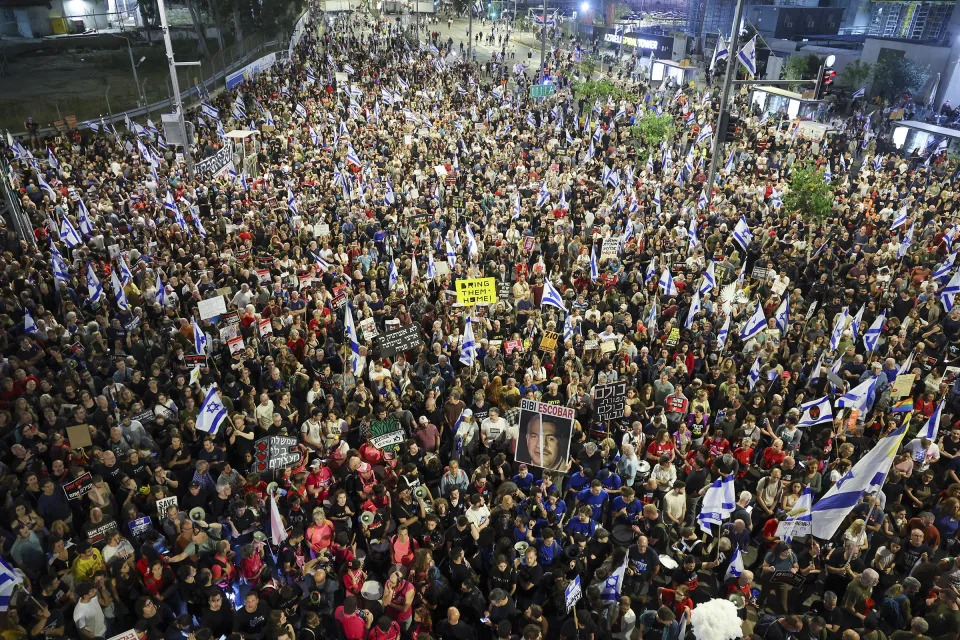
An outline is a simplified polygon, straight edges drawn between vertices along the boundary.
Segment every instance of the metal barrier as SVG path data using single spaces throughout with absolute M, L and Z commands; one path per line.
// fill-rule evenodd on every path
M 22 206 L 17 189 L 10 183 L 10 168 L 6 157 L 0 155 L 0 200 L 2 200 L 2 207 L 0 207 L 0 213 L 9 220 L 17 235 L 35 249 L 37 248 L 32 223 Z

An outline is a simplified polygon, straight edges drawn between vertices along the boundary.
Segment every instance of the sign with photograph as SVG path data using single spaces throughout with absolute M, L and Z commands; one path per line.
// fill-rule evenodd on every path
M 365 340 L 371 341 L 380 334 L 379 333 L 374 318 L 366 318 L 360 321 L 359 326 L 363 334 Z
M 516 444 L 516 461 L 549 470 L 565 471 L 569 463 L 569 451 L 574 421 L 574 408 L 548 404 L 533 400 L 523 399 L 521 403 L 518 440 Z
M 626 382 L 621 381 L 602 385 L 596 385 L 593 390 L 594 409 L 598 417 L 604 421 L 620 418 L 624 415 L 626 388 Z

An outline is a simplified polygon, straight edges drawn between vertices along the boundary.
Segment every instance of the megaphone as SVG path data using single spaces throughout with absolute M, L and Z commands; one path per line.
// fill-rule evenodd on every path
M 279 487 L 278 483 L 275 481 L 269 483 L 266 488 L 267 496 L 273 496 L 277 495 L 278 487 Z
M 205 522 L 207 517 L 203 508 L 198 506 L 191 509 L 188 515 L 191 520 L 196 521 L 200 521 Z
M 414 497 L 419 500 L 419 499 L 423 499 L 427 497 L 427 488 L 421 485 L 414 488 L 413 493 Z
M 529 543 L 525 541 L 522 541 L 515 543 L 514 547 L 517 552 L 521 555 L 525 554 L 526 551 L 529 547 Z
M 375 518 L 375 513 L 370 511 L 363 511 L 360 516 L 359 519 L 362 525 L 369 527 L 373 522 Z

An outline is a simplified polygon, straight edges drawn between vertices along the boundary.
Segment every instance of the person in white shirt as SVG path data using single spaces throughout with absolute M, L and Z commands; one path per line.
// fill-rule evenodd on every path
M 239 309 L 245 308 L 253 299 L 253 294 L 250 290 L 249 284 L 242 283 L 239 291 L 233 297 L 232 302 L 235 307 Z
M 483 496 L 479 494 L 473 494 L 470 498 L 470 507 L 466 510 L 465 515 L 469 522 L 481 531 L 490 523 L 490 509 L 485 504 Z
M 919 467 L 918 471 L 923 472 L 940 459 L 940 451 L 939 446 L 928 438 L 915 438 L 905 446 L 905 450 L 909 452 L 915 464 Z
M 636 615 L 631 606 L 631 599 L 627 596 L 621 596 L 618 602 L 610 603 L 605 613 L 606 623 L 612 638 L 615 640 L 627 640 L 632 637 L 636 626 Z
M 98 576 L 95 582 L 85 581 L 78 583 L 75 591 L 79 599 L 74 609 L 73 618 L 81 637 L 95 640 L 104 638 L 107 631 L 106 620 L 103 609 L 104 605 L 108 607 L 113 603 L 106 588 L 103 576 Z
M 505 441 L 509 426 L 506 420 L 500 416 L 500 410 L 496 407 L 491 407 L 487 418 L 481 424 L 481 432 L 484 444 L 487 448 L 501 448 Z

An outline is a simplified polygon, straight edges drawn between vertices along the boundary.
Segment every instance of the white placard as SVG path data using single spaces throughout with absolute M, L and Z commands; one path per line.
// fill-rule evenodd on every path
M 617 236 L 612 238 L 605 238 L 602 243 L 600 259 L 616 258 L 619 252 L 619 246 L 620 240 Z
M 202 300 L 198 302 L 198 309 L 201 319 L 205 320 L 211 318 L 227 313 L 226 303 L 223 296 L 219 295 L 212 298 Z
M 158 513 L 161 518 L 166 514 L 167 507 L 171 505 L 177 507 L 178 505 L 178 500 L 177 496 L 171 496 L 156 501 L 156 505 Z
M 261 336 L 272 335 L 272 325 L 270 319 L 263 319 L 258 321 L 259 332 Z
M 373 318 L 367 318 L 360 321 L 359 325 L 366 340 L 371 340 L 379 335 L 375 322 Z

